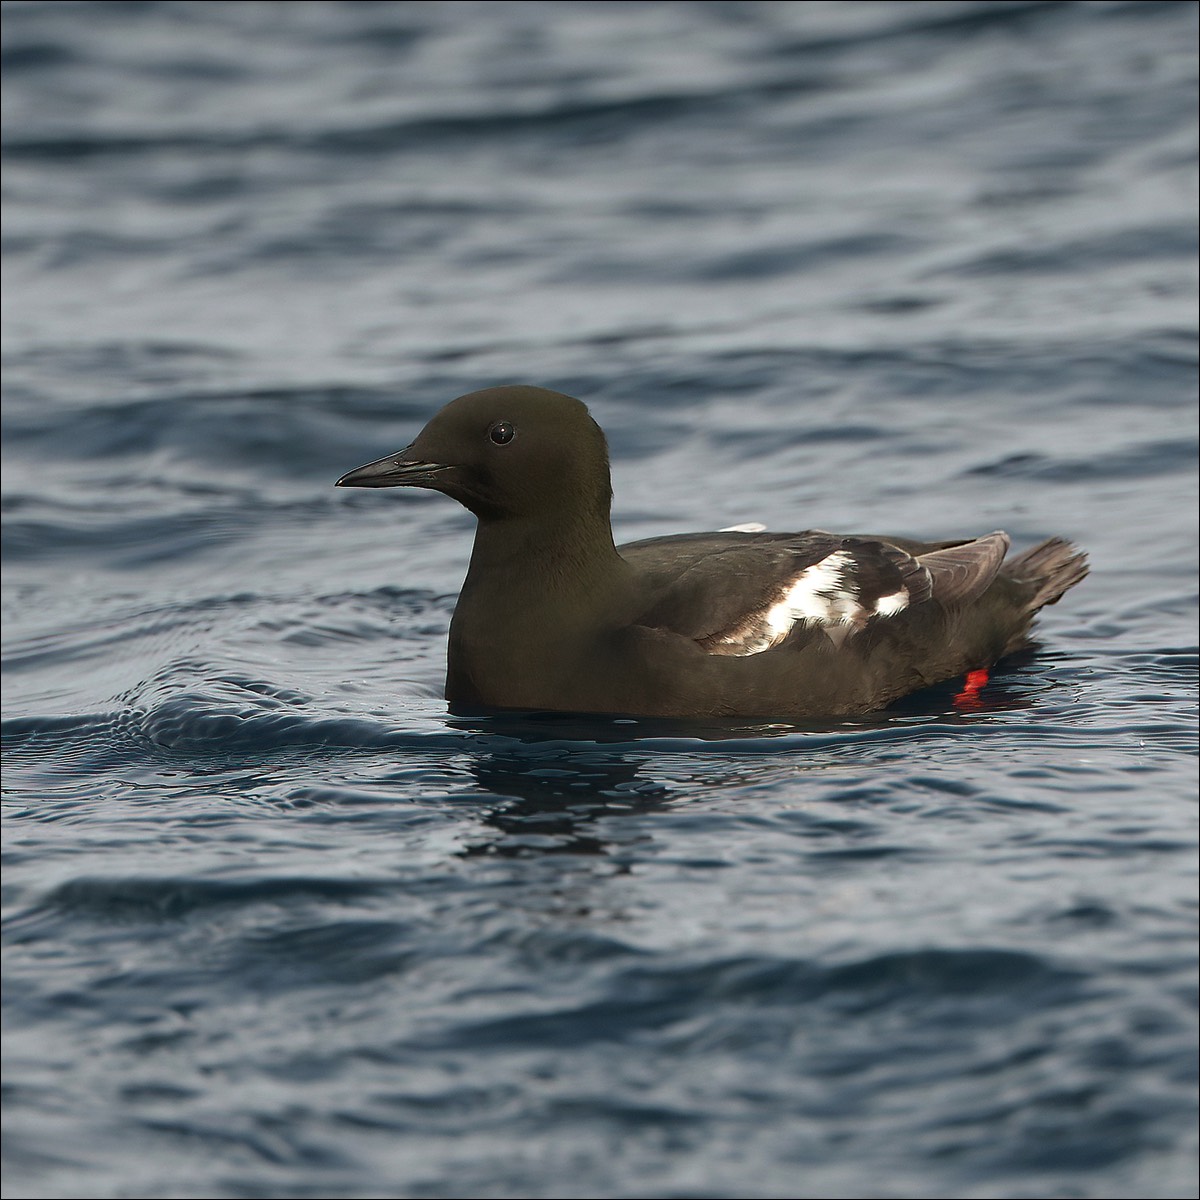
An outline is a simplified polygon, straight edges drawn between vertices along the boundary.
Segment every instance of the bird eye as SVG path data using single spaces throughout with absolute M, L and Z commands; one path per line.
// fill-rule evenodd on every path
M 513 425 L 507 422 L 501 421 L 492 425 L 489 430 L 489 436 L 492 442 L 498 445 L 505 445 L 512 441 L 516 431 Z

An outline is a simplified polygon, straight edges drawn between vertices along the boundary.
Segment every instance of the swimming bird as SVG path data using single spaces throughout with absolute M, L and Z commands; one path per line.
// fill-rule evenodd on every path
M 610 523 L 611 485 L 606 438 L 582 401 L 533 386 L 502 386 L 462 395 L 437 413 L 407 448 L 350 471 L 336 482 L 340 487 L 416 487 L 437 490 L 461 503 L 477 517 L 477 531 L 466 577 L 451 621 L 445 694 L 452 707 L 563 711 L 682 718 L 825 718 L 877 710 L 910 692 L 981 669 L 1024 645 L 1032 619 L 1087 575 L 1086 555 L 1058 537 L 1007 560 L 1010 538 L 1000 531 L 969 539 L 926 542 L 889 536 L 731 530 L 658 537 L 615 546 Z

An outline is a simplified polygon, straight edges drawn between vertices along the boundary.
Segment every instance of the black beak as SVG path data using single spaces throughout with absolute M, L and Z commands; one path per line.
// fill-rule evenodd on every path
M 338 479 L 335 486 L 342 487 L 366 487 L 379 488 L 399 486 L 438 487 L 438 475 L 448 469 L 448 465 L 423 461 L 410 456 L 411 446 L 399 452 L 380 459 L 350 471 Z

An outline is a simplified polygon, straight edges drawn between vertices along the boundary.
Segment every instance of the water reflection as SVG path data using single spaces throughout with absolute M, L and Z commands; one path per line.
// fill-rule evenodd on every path
M 541 743 L 627 745 L 663 741 L 716 742 L 734 740 L 779 737 L 804 731 L 827 731 L 845 726 L 846 722 L 815 722 L 806 724 L 793 721 L 676 719 L 645 717 L 617 717 L 599 714 L 517 711 L 452 707 L 448 723 L 453 728 L 530 743 Z
M 847 757 L 867 760 L 883 745 L 924 735 L 941 737 L 1033 706 L 1046 685 L 1026 655 L 1014 670 L 976 680 L 967 689 L 959 679 L 911 695 L 884 712 L 831 722 L 702 722 L 534 712 L 457 712 L 447 721 L 452 728 L 472 733 L 469 770 L 482 792 L 495 802 L 480 818 L 496 834 L 469 845 L 462 854 L 514 857 L 553 854 L 609 855 L 613 836 L 600 831 L 605 819 L 661 809 L 680 799 L 680 762 L 694 760 L 684 774 L 697 786 L 745 782 L 756 773 L 755 764 L 778 766 L 780 755 L 788 755 L 791 770 L 815 770 L 844 763 Z
M 596 826 L 606 817 L 653 810 L 669 804 L 672 792 L 663 782 L 639 775 L 647 765 L 647 758 L 615 751 L 565 746 L 558 738 L 540 742 L 506 742 L 477 756 L 468 768 L 482 790 L 500 801 L 482 816 L 483 823 L 501 835 L 467 845 L 463 856 L 496 855 L 511 857 L 545 854 L 603 855 L 609 853 L 609 840 L 601 836 Z

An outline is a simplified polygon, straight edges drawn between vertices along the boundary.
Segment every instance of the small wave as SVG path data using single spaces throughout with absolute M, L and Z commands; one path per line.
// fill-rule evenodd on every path
M 831 966 L 807 961 L 756 958 L 719 961 L 664 969 L 638 965 L 614 974 L 608 995 L 575 1006 L 459 1025 L 444 1036 L 457 1047 L 578 1046 L 625 1039 L 680 1023 L 709 1008 L 724 1011 L 737 1004 L 765 1010 L 798 1004 L 826 1006 L 847 1014 L 890 1009 L 924 1012 L 931 1023 L 946 1006 L 961 1014 L 965 1005 L 1006 1007 L 1018 996 L 1024 1009 L 1057 1007 L 1080 999 L 1086 976 L 1038 955 L 1003 949 L 928 949 L 882 954 Z
M 168 699 L 149 709 L 133 709 L 74 717 L 17 717 L 2 722 L 5 754 L 34 756 L 53 751 L 65 763 L 105 753 L 127 759 L 142 756 L 148 750 L 195 756 L 229 753 L 263 755 L 290 749 L 375 750 L 461 748 L 462 736 L 410 733 L 374 719 L 348 716 L 309 716 L 264 705 L 217 706 L 209 695 L 187 694 Z
M 224 906 L 241 907 L 256 904 L 287 904 L 297 900 L 350 901 L 378 894 L 389 886 L 383 882 L 354 878 L 304 876 L 233 879 L 128 876 L 124 877 L 80 877 L 57 886 L 42 898 L 39 908 L 99 921 L 138 923 L 147 920 L 180 920 L 192 914 Z
M 456 143 L 542 135 L 553 131 L 640 132 L 647 124 L 681 120 L 715 109 L 724 109 L 761 88 L 633 95 L 627 98 L 563 100 L 522 109 L 504 107 L 491 95 L 480 111 L 420 116 L 322 128 L 270 126 L 239 130 L 211 126 L 169 133 L 129 130 L 11 135 L 3 142 L 3 156 L 20 161 L 62 161 L 185 153 L 199 156 L 277 150 L 339 157 L 388 155 L 411 148 L 445 148 Z M 783 84 L 792 90 L 808 90 L 804 83 Z
M 179 752 L 242 751 L 260 754 L 291 747 L 330 747 L 364 749 L 382 749 L 408 743 L 410 738 L 378 722 L 363 718 L 310 716 L 251 705 L 236 709 L 214 707 L 211 698 L 202 694 L 186 694 L 163 701 L 141 714 L 138 724 L 140 731 L 153 746 Z
M 997 477 L 1028 479 L 1067 484 L 1090 480 L 1111 480 L 1121 478 L 1158 478 L 1164 474 L 1193 471 L 1200 445 L 1194 438 L 1182 437 L 1176 440 L 1141 443 L 1107 453 L 1091 453 L 1085 458 L 1070 458 L 1032 453 L 1016 454 L 969 469 L 965 474 L 969 476 Z
M 1141 263 L 1162 260 L 1173 263 L 1194 258 L 1197 250 L 1197 235 L 1193 224 L 1161 222 L 1151 226 L 1129 228 L 1083 239 L 1061 241 L 1050 247 L 1042 245 L 1012 247 L 1004 250 L 990 250 L 976 255 L 960 265 L 932 272 L 929 277 L 1020 274 L 1056 276 L 1070 269 L 1083 270 L 1131 262 Z

